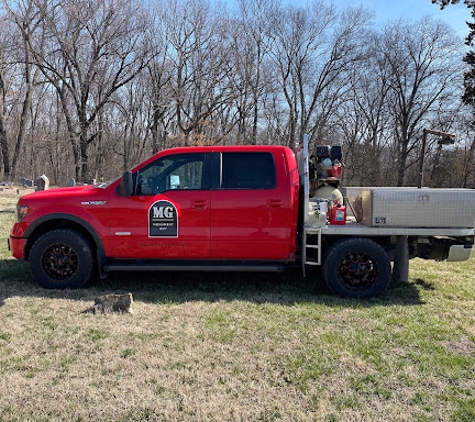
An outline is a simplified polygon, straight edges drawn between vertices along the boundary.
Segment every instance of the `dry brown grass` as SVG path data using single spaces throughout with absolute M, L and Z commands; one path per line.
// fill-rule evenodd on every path
M 330 297 L 321 285 L 314 294 L 311 280 L 301 278 L 297 270 L 281 275 L 140 274 L 136 273 L 117 275 L 79 291 L 49 291 L 39 288 L 30 277 L 27 264 L 10 259 L 5 240 L 13 218 L 11 214 L 1 213 L 0 221 L 0 421 L 11 421 L 311 421 L 473 421 L 475 417 L 475 345 L 473 275 L 475 260 L 460 264 L 412 262 L 410 283 L 394 283 L 382 298 L 364 302 Z M 131 315 L 96 315 L 82 312 L 93 304 L 94 296 L 116 292 L 133 292 L 135 312 Z M 0 208 L 11 207 L 15 198 L 0 198 Z
M 27 188 L 20 186 L 16 186 L 16 185 L 10 188 L 8 187 L 4 187 L 0 186 L 0 198 L 17 198 L 24 195 L 28 193 L 34 192 L 34 188 Z

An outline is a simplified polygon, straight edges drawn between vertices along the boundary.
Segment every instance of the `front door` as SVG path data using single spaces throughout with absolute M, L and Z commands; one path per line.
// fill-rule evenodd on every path
M 111 200 L 110 234 L 112 254 L 115 258 L 132 259 L 204 259 L 210 257 L 210 184 L 208 154 L 202 153 L 183 153 L 163 156 L 133 174 L 134 184 L 134 194 L 127 198 L 116 193 Z

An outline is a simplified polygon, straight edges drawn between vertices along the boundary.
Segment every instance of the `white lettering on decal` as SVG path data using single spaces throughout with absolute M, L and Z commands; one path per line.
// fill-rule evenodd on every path
M 172 207 L 162 207 L 156 208 L 158 207 L 153 207 L 153 218 L 158 218 L 162 219 L 164 218 L 168 219 L 172 219 L 174 215 Z

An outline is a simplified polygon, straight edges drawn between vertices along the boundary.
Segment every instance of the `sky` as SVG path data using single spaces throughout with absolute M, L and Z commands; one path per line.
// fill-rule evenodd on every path
M 456 31 L 458 35 L 464 38 L 468 33 L 468 28 L 465 22 L 471 20 L 470 11 L 460 0 L 462 4 L 450 5 L 441 11 L 439 6 L 431 3 L 431 0 L 362 0 L 358 1 L 346 0 L 333 0 L 334 4 L 339 7 L 345 7 L 361 5 L 375 12 L 377 22 L 383 23 L 389 20 L 404 19 L 409 19 L 418 20 L 428 15 L 446 22 Z M 293 3 L 297 4 L 298 0 L 289 0 L 289 3 Z

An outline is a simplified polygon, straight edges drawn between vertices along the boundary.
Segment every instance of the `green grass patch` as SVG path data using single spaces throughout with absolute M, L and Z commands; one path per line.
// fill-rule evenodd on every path
M 6 248 L 6 241 L 13 219 L 12 214 L 0 213 L 0 388 L 0 421 L 53 421 L 76 420 L 127 421 L 155 420 L 160 421 L 356 421 L 475 421 L 475 295 L 474 282 L 475 258 L 463 263 L 411 261 L 409 283 L 393 282 L 382 297 L 366 301 L 350 300 L 329 296 L 325 287 L 318 283 L 315 294 L 316 274 L 310 272 L 307 278 L 292 270 L 282 274 L 192 274 L 188 273 L 118 274 L 79 291 L 52 291 L 39 288 L 31 278 L 27 264 L 13 260 Z M 130 315 L 96 315 L 84 312 L 98 295 L 131 291 L 134 297 L 134 313 Z

